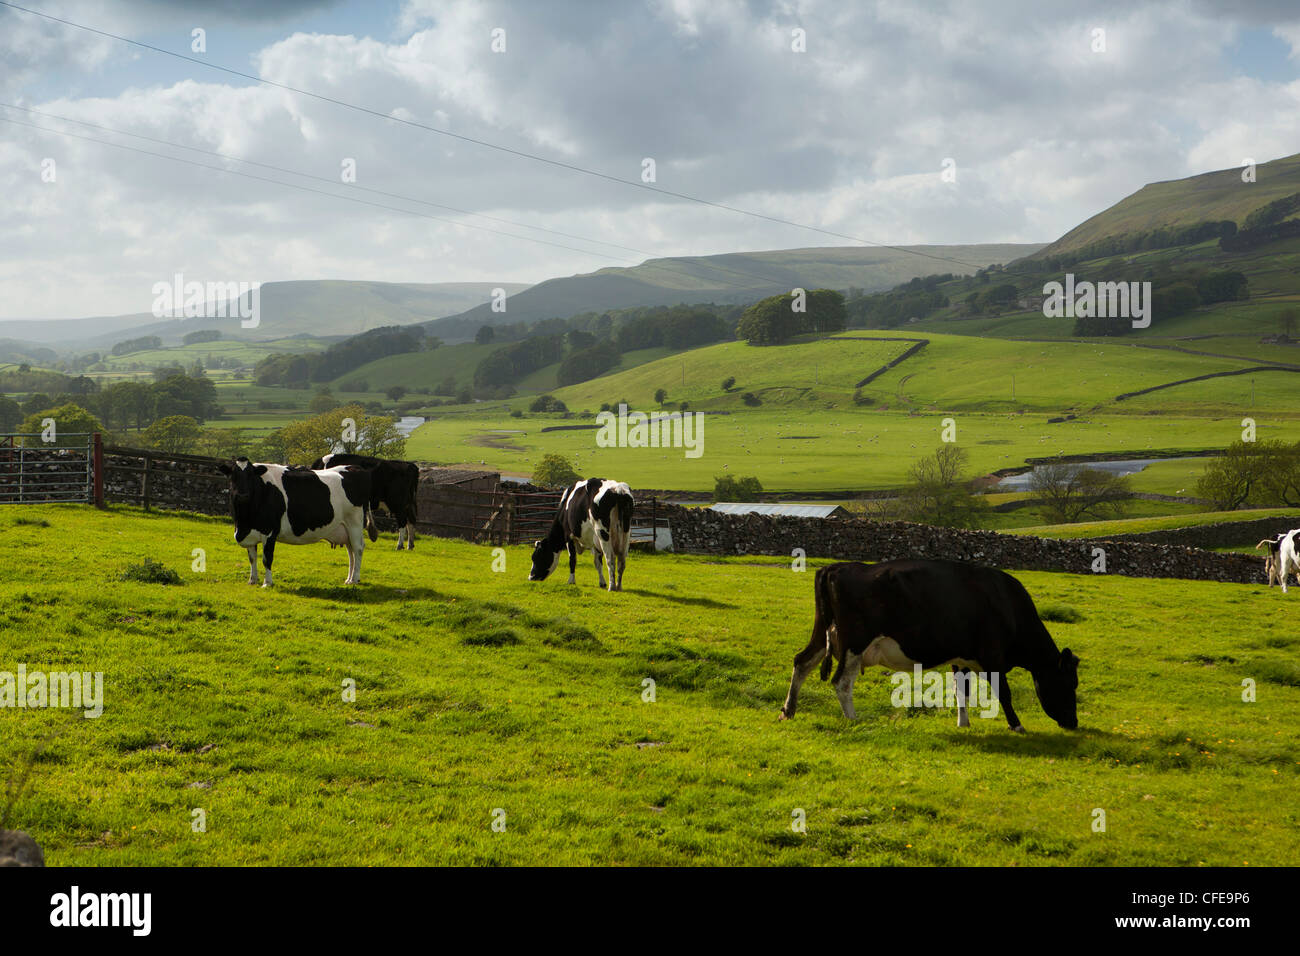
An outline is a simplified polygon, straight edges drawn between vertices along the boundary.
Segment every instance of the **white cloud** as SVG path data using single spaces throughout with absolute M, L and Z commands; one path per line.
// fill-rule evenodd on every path
M 655 157 L 661 187 L 884 243 L 1048 241 L 1145 183 L 1299 151 L 1294 121 L 1300 87 L 1233 75 L 1224 56 L 1236 29 L 1197 6 L 1104 4 L 1085 17 L 1073 5 L 880 2 L 868 7 L 821 2 L 755 4 L 652 0 L 636 5 L 426 2 L 405 5 L 395 35 L 379 22 L 367 37 L 296 32 L 290 16 L 278 38 L 246 58 L 263 77 L 440 129 L 636 181 L 643 156 Z M 177 271 L 223 279 L 364 278 L 404 281 L 533 280 L 621 263 L 0 124 L 0 314 L 19 317 L 126 312 L 148 308 L 150 284 Z M 22 24 L 22 34 L 0 30 L 0 87 L 10 101 L 64 82 L 70 93 L 32 104 L 49 112 L 326 177 L 303 185 L 440 216 L 455 214 L 335 186 L 343 158 L 356 159 L 359 185 L 633 246 L 658 256 L 835 243 L 824 236 L 661 197 L 265 86 L 227 83 L 196 67 L 184 81 L 85 95 L 101 69 L 138 54 L 111 41 L 74 43 L 62 32 Z M 93 15 L 80 6 L 65 15 L 131 32 L 140 12 Z M 225 162 L 83 129 L 84 134 L 222 167 Z M 58 183 L 41 183 L 38 163 L 47 155 L 58 160 Z M 570 246 L 580 242 L 487 222 L 490 227 Z M 938 175 L 945 156 L 957 161 L 958 183 L 945 185 Z M 808 53 L 790 51 L 790 29 L 807 30 Z M 507 53 L 490 52 L 490 30 L 507 29 Z M 1107 29 L 1106 53 L 1089 48 L 1094 25 Z M 1295 50 L 1295 28 L 1276 28 Z M 290 176 L 233 166 L 275 180 Z

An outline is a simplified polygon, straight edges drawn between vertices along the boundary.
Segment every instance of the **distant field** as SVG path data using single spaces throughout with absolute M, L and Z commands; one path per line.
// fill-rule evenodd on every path
M 1214 523 L 1247 521 L 1270 517 L 1295 516 L 1298 512 L 1297 508 L 1279 508 L 1275 509 L 1250 509 L 1222 512 L 1200 512 L 1159 517 L 1137 517 L 1116 520 L 1084 522 L 1069 524 L 1026 526 L 1012 529 L 1012 533 L 1025 534 L 1048 538 L 1084 538 L 1201 526 Z
M 883 340 L 880 335 L 845 333 L 840 337 L 757 348 L 740 341 L 717 344 L 674 355 L 555 392 L 571 408 L 599 408 L 602 403 L 617 404 L 622 398 L 645 410 L 656 406 L 652 398 L 660 387 L 668 392 L 668 408 L 686 400 L 695 408 L 744 409 L 741 397 L 745 392 L 762 392 L 766 400 L 786 405 L 807 401 L 849 401 L 856 383 L 909 348 L 913 342 Z M 735 383 L 730 393 L 724 393 L 720 383 L 734 377 Z
M 540 433 L 544 426 L 582 424 L 581 420 L 533 416 L 511 419 L 503 402 L 466 412 L 443 413 L 416 430 L 408 444 L 408 456 L 443 463 L 473 463 L 528 474 L 543 454 L 558 453 L 576 461 L 580 472 L 618 477 L 640 487 L 711 491 L 716 475 L 757 475 L 768 491 L 832 491 L 901 487 L 912 463 L 941 445 L 942 413 L 918 415 L 844 408 L 825 411 L 791 408 L 705 416 L 703 456 L 687 459 L 683 449 L 597 448 L 596 429 Z M 1240 421 L 1138 416 L 1095 416 L 1049 425 L 1042 415 L 1000 415 L 961 413 L 955 416 L 958 443 L 968 451 L 975 474 L 1022 464 L 1026 458 L 1105 451 L 1136 458 L 1153 449 L 1199 449 L 1226 445 L 1240 436 Z M 1260 416 L 1261 435 L 1300 440 L 1300 420 L 1266 420 Z
M 1017 573 L 1039 606 L 1069 609 L 1078 623 L 1048 622 L 1055 640 L 1080 655 L 1079 730 L 1063 732 L 1042 713 L 1026 673 L 1008 677 L 1028 735 L 1012 735 L 999 715 L 958 730 L 952 709 L 892 708 L 890 674 L 875 668 L 857 681 L 858 722 L 847 723 L 827 685 L 809 680 L 795 720 L 777 721 L 794 653 L 805 644 L 812 615 L 812 573 L 792 573 L 787 559 L 631 555 L 622 594 L 597 591 L 589 561 L 579 568 L 579 585 L 525 582 L 528 548 L 507 548 L 505 573 L 494 573 L 491 548 L 425 537 L 414 552 L 395 553 L 390 535 L 365 551 L 361 587 L 344 588 L 345 556 L 324 546 L 279 547 L 274 590 L 246 586 L 247 562 L 226 521 L 74 506 L 24 506 L 22 516 L 0 513 L 0 605 L 7 627 L 6 656 L 33 671 L 82 670 L 103 673 L 103 715 L 83 720 L 79 711 L 0 708 L 0 763 L 7 773 L 49 740 L 8 823 L 33 835 L 52 866 L 370 865 L 701 865 L 1260 866 L 1293 864 L 1300 851 L 1295 734 L 1300 708 L 1293 601 L 1265 587 L 1096 575 Z M 180 572 L 181 586 L 119 582 L 120 571 L 147 555 Z M 1258 702 L 1242 703 L 1242 680 L 1257 681 Z M 206 572 L 191 571 L 193 548 L 206 549 Z M 1092 832 L 1096 807 L 1107 811 L 1106 832 Z M 205 832 L 192 831 L 193 808 L 205 810 Z M 791 829 L 796 810 L 805 811 L 806 833 Z M 342 699 L 346 679 L 356 682 L 355 702 Z

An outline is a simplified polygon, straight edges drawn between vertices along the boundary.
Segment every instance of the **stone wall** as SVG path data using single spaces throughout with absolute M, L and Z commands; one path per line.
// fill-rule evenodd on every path
M 104 450 L 104 497 L 106 503 L 144 504 L 144 468 L 147 460 L 149 471 L 148 507 L 165 510 L 183 510 L 212 515 L 230 514 L 228 479 L 218 471 L 217 466 L 226 459 L 181 455 L 171 455 L 107 446 Z
M 674 551 L 724 555 L 790 555 L 798 547 L 808 557 L 874 561 L 911 557 L 964 560 L 1006 569 L 1092 574 L 1096 547 L 1105 551 L 1106 573 L 1140 577 L 1160 577 L 1265 584 L 1262 559 L 1245 555 L 1218 554 L 1189 547 L 1115 540 L 1054 540 L 984 531 L 961 531 L 905 522 L 880 522 L 857 519 L 814 519 L 753 515 L 724 515 L 710 510 L 661 505 L 671 527 Z
M 1222 522 L 1191 527 L 1112 535 L 1109 540 L 1132 542 L 1141 542 L 1211 549 L 1215 548 L 1252 547 L 1261 539 L 1274 537 L 1279 533 L 1300 528 L 1300 512 L 1271 517 L 1233 522 Z

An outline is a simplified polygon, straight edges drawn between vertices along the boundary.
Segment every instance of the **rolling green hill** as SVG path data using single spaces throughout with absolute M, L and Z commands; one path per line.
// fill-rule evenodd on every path
M 952 246 L 866 247 L 822 247 L 707 256 L 653 259 L 631 268 L 606 268 L 593 273 L 548 280 L 510 297 L 505 313 L 495 313 L 484 304 L 459 315 L 426 323 L 434 334 L 450 342 L 471 338 L 480 326 L 571 316 L 580 313 L 638 306 L 704 303 L 748 303 L 795 287 L 882 290 L 918 276 L 938 272 L 969 273 L 993 263 L 1005 263 L 1038 251 L 1040 244 L 985 244 Z
M 1241 167 L 1209 172 L 1183 179 L 1151 183 L 1082 223 L 1042 250 L 1041 255 L 1052 255 L 1080 248 L 1101 238 L 1147 231 L 1164 226 L 1181 226 L 1203 221 L 1233 220 L 1241 226 L 1247 215 L 1260 206 L 1300 191 L 1300 153 L 1259 164 L 1256 168 L 1256 183 L 1243 183 Z

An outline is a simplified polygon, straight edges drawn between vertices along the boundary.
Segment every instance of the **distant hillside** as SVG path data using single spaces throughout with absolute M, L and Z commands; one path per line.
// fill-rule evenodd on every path
M 969 274 L 992 263 L 1005 263 L 1041 250 L 1041 244 L 982 244 L 974 245 L 901 247 L 912 252 L 875 247 L 825 247 L 649 260 L 633 268 L 605 268 L 594 273 L 547 280 L 508 298 L 506 312 L 493 312 L 486 303 L 455 316 L 426 323 L 433 333 L 448 342 L 470 340 L 480 326 L 571 316 L 583 312 L 656 305 L 749 302 L 796 287 L 883 290 L 922 275 L 951 272 Z
M 1144 232 L 1163 227 L 1185 226 L 1200 222 L 1230 220 L 1242 226 L 1247 215 L 1266 203 L 1300 192 L 1300 153 L 1258 165 L 1255 183 L 1243 183 L 1240 166 L 1180 179 L 1149 184 L 1084 222 L 1041 251 L 1043 257 L 1076 250 L 1104 238 Z
M 460 283 L 414 284 L 333 280 L 267 282 L 260 289 L 261 320 L 258 328 L 243 329 L 238 319 L 157 319 L 149 313 L 121 316 L 64 320 L 0 320 L 0 336 L 45 345 L 64 351 L 82 352 L 109 348 L 121 340 L 157 334 L 165 345 L 177 345 L 189 331 L 210 328 L 221 329 L 224 338 L 257 341 L 281 339 L 297 335 L 348 336 L 380 326 L 413 324 L 460 313 L 490 298 L 492 288 L 503 287 L 510 296 L 529 288 L 525 283 Z

